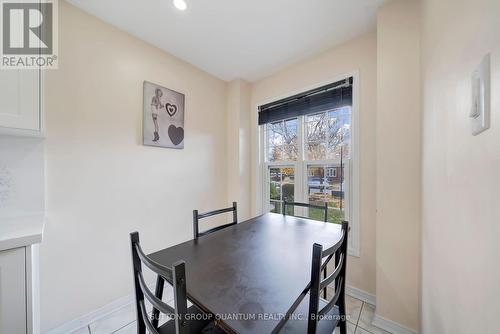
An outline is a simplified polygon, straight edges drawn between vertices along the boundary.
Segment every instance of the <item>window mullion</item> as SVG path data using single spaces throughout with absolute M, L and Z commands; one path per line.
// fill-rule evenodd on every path
M 297 192 L 297 201 L 304 202 L 305 195 L 304 178 L 304 169 L 305 147 L 305 116 L 299 116 L 299 125 L 298 138 L 299 154 L 296 166 L 297 170 L 296 176 Z
M 297 162 L 296 185 L 297 183 L 297 202 L 305 202 L 306 195 L 305 195 L 307 187 L 305 183 L 308 177 L 304 177 L 305 169 L 304 163 L 305 157 L 305 139 L 306 135 L 305 130 L 305 116 L 299 116 L 299 138 L 298 142 L 299 150 L 299 156 Z M 294 213 L 299 215 L 304 216 L 303 208 L 295 208 L 298 212 Z
M 299 127 L 298 135 L 299 155 L 298 160 L 300 161 L 304 161 L 305 159 L 305 120 L 305 116 L 301 116 L 297 119 L 299 119 L 299 124 L 298 122 Z

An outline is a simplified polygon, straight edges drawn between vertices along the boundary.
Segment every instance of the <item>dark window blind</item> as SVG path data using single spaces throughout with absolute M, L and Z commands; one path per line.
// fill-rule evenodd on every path
M 263 105 L 259 107 L 258 122 L 259 125 L 270 123 L 303 115 L 310 114 L 352 105 L 352 88 L 353 78 L 352 77 L 315 89 L 299 94 L 274 102 Z

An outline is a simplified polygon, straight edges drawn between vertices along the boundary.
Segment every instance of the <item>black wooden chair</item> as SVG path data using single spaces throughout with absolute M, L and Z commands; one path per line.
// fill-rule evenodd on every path
M 318 244 L 313 244 L 311 276 L 311 281 L 305 289 L 293 304 L 283 321 L 280 325 L 281 327 L 280 333 L 293 334 L 332 334 L 336 327 L 340 327 L 340 334 L 346 334 L 345 292 L 347 254 L 348 236 L 348 222 L 342 222 L 342 236 L 340 241 L 335 245 L 325 250 Z M 335 283 L 335 293 L 330 301 L 325 300 L 320 298 L 320 291 L 334 281 Z M 334 256 L 335 258 L 335 269 L 327 278 L 321 279 L 321 271 Z M 310 298 L 305 298 L 308 294 Z
M 193 226 L 194 240 L 198 239 L 198 237 L 206 235 L 225 228 L 234 225 L 238 223 L 237 216 L 237 203 L 233 202 L 231 207 L 212 211 L 200 214 L 197 210 L 193 210 Z M 216 215 L 222 214 L 229 212 L 233 212 L 233 221 L 230 223 L 215 227 L 210 229 L 203 232 L 199 232 L 199 220 L 210 217 Z
M 291 202 L 283 201 L 283 205 L 282 210 L 283 215 L 287 215 L 287 210 L 289 206 L 291 206 L 296 207 L 296 206 L 316 209 L 322 210 L 324 214 L 324 217 L 322 221 L 327 222 L 328 220 L 328 204 L 326 201 L 324 205 L 321 206 L 319 205 L 308 204 L 310 203 Z M 296 215 L 291 215 L 294 216 Z
M 323 222 L 328 222 L 328 204 L 327 202 L 322 206 L 310 204 L 309 203 L 291 202 L 283 201 L 283 205 L 282 210 L 283 215 L 287 215 L 288 209 L 289 206 L 294 207 L 296 206 L 303 207 L 323 210 L 324 215 Z M 326 278 L 327 274 L 327 270 L 326 265 L 323 271 L 323 277 Z M 326 287 L 323 291 L 323 298 L 326 298 L 327 292 L 327 291 Z M 291 215 L 294 216 L 296 215 Z
M 146 334 L 146 330 L 151 334 L 186 334 L 211 333 L 215 334 L 224 333 L 220 328 L 216 326 L 210 314 L 206 314 L 194 305 L 188 308 L 187 303 L 185 262 L 181 261 L 174 263 L 172 268 L 165 267 L 151 260 L 142 250 L 140 245 L 138 232 L 130 233 L 135 294 L 137 318 L 137 334 Z M 142 272 L 142 263 L 163 279 L 158 280 L 155 293 L 152 293 L 145 282 Z M 163 283 L 165 280 L 173 286 L 175 307 L 174 308 L 162 301 Z M 160 312 L 173 319 L 166 322 L 158 327 Z M 145 303 L 146 298 L 153 306 L 153 311 L 151 316 L 148 315 Z M 161 282 L 160 287 L 158 282 Z

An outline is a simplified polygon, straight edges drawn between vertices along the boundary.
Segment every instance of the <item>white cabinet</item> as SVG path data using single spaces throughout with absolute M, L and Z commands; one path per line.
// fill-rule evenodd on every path
M 1 251 L 0 252 L 0 333 L 12 333 L 25 334 L 27 329 L 26 294 L 26 248 L 23 247 Z
M 0 134 L 39 136 L 43 136 L 42 90 L 42 75 L 40 70 L 0 70 Z
M 42 239 L 44 216 L 36 215 L 5 219 L 0 219 L 0 334 L 36 334 L 40 333 L 39 314 L 39 279 L 38 254 L 39 244 Z

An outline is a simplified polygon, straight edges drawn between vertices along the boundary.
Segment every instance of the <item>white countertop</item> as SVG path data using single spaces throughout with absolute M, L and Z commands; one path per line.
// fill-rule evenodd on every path
M 42 240 L 45 218 L 44 214 L 31 214 L 33 215 L 28 215 L 6 218 L 0 218 L 0 251 L 15 248 L 28 246 L 33 244 L 40 243 Z

